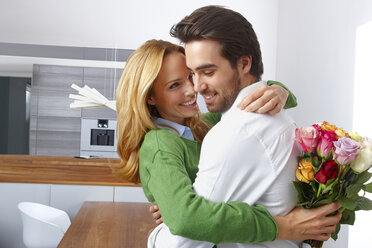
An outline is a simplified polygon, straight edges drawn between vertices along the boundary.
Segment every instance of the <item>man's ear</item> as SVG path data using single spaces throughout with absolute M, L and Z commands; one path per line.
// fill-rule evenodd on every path
M 151 94 L 147 99 L 147 103 L 150 105 L 155 105 L 156 104 L 156 100 L 154 96 Z
M 252 65 L 252 56 L 242 56 L 241 58 L 240 56 L 239 62 L 239 66 L 243 73 L 249 73 Z

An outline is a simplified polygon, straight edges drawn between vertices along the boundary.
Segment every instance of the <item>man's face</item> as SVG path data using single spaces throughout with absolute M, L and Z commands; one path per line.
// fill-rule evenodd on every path
M 235 100 L 240 90 L 240 82 L 237 70 L 232 68 L 228 60 L 221 56 L 220 49 L 221 49 L 220 45 L 217 41 L 207 40 L 199 40 L 197 41 L 193 41 L 186 43 L 185 50 L 187 67 L 193 72 L 193 77 L 194 89 L 203 96 L 209 111 L 214 112 L 223 112 L 229 109 Z

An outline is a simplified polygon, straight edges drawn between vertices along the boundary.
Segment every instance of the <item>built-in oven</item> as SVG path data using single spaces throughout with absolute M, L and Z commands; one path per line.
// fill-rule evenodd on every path
M 81 157 L 95 157 L 114 158 L 118 158 L 117 150 L 116 125 L 117 121 L 114 119 L 99 119 L 81 118 L 81 131 L 80 154 Z

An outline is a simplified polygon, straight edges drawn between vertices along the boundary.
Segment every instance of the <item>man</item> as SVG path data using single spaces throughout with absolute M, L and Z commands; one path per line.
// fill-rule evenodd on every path
M 295 171 L 297 164 L 297 152 L 294 148 L 294 137 L 295 123 L 283 111 L 275 116 L 262 115 L 240 111 L 236 106 L 243 96 L 264 83 L 260 81 L 263 70 L 260 47 L 255 33 L 250 23 L 239 13 L 215 6 L 208 6 L 196 10 L 172 28 L 171 35 L 180 39 L 185 45 L 187 67 L 191 70 L 195 89 L 203 96 L 209 111 L 223 113 L 221 120 L 207 135 L 203 142 L 197 177 L 193 186 L 196 193 L 212 201 L 242 201 L 252 205 L 260 204 L 265 206 L 273 216 L 278 227 L 278 236 L 268 240 L 276 241 L 257 244 L 219 244 L 218 247 L 299 247 L 299 243 L 288 240 L 317 239 L 326 241 L 335 229 L 335 224 L 340 220 L 340 214 L 333 217 L 325 217 L 325 215 L 338 209 L 339 205 L 335 204 L 316 210 L 297 209 L 289 214 L 296 204 L 296 198 L 292 183 L 295 179 Z M 163 245 L 170 244 L 170 247 L 214 247 L 209 243 L 190 240 L 161 231 L 157 237 L 163 241 Z

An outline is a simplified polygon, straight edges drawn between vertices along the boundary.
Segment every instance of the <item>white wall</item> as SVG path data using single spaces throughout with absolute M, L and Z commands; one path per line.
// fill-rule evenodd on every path
M 149 39 L 163 39 L 178 42 L 169 36 L 170 27 L 179 21 L 193 10 L 205 5 L 214 4 L 226 6 L 240 12 L 253 24 L 261 43 L 265 65 L 266 77 L 271 78 L 275 77 L 277 23 L 277 0 L 221 0 L 191 1 L 183 2 L 168 0 L 151 1 L 147 0 L 126 1 L 120 0 L 82 0 L 78 1 L 72 0 L 61 1 L 57 0 L 35 0 L 31 1 L 17 0 L 10 1 L 6 0 L 0 0 L 0 42 L 89 47 L 104 47 L 130 49 L 136 48 Z
M 299 126 L 308 125 L 325 120 L 349 130 L 353 128 L 354 83 L 355 73 L 356 30 L 359 26 L 372 21 L 372 1 L 366 0 L 314 0 L 310 1 L 300 0 L 280 0 L 279 5 L 277 63 L 277 79 L 288 84 L 298 98 L 299 106 L 291 112 Z M 372 221 L 372 213 L 368 212 L 357 213 L 355 226 L 349 227 L 349 248 L 363 248 L 372 247 L 369 237 L 369 226 Z M 365 110 L 365 116 L 370 116 L 370 107 Z M 372 78 L 368 78 L 364 84 L 372 84 Z M 368 98 L 364 98 L 365 106 L 369 106 Z M 372 117 L 368 120 L 370 129 L 372 125 Z
M 287 83 L 296 94 L 299 100 L 299 107 L 292 111 L 299 125 L 307 125 L 317 121 L 327 120 L 348 129 L 352 128 L 355 50 L 356 28 L 364 23 L 372 20 L 372 2 L 367 0 L 358 0 L 354 1 L 344 0 L 329 0 L 325 1 L 319 0 L 310 1 L 300 0 L 280 0 L 279 7 L 277 62 L 277 79 Z

